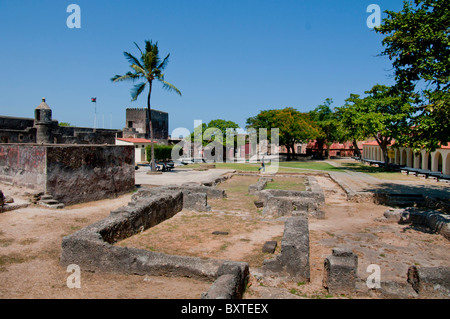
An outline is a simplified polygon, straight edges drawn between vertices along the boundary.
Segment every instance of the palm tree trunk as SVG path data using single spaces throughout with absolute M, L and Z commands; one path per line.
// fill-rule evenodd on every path
M 148 124 L 150 132 L 151 150 L 151 171 L 155 171 L 156 169 L 154 151 L 154 146 L 153 139 L 154 139 L 152 122 L 151 111 L 151 106 L 150 101 L 152 89 L 152 83 L 153 82 L 149 81 L 149 90 L 147 103 L 148 111 Z

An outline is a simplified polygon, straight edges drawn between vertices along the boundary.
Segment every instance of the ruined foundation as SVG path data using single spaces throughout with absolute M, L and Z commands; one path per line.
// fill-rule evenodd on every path
M 264 261 L 263 269 L 272 272 L 276 272 L 282 274 L 286 274 L 295 279 L 308 282 L 310 281 L 309 245 L 309 239 L 308 216 L 306 213 L 301 213 L 297 216 L 289 217 L 285 223 L 285 228 L 281 245 L 281 253 L 273 259 L 267 260 Z
M 134 235 L 158 224 L 172 217 L 184 208 L 184 192 L 164 187 L 139 191 L 127 206 L 115 210 L 106 218 L 63 238 L 60 264 L 65 267 L 71 264 L 77 264 L 83 271 L 104 272 L 143 275 L 157 275 L 191 277 L 210 281 L 215 280 L 213 286 L 202 298 L 241 298 L 249 272 L 247 263 L 171 255 L 139 249 L 113 246 L 114 243 Z
M 264 215 L 279 217 L 282 216 L 290 216 L 294 212 L 307 212 L 311 217 L 321 219 L 325 217 L 323 212 L 319 209 L 325 202 L 324 194 L 314 177 L 307 176 L 307 191 L 278 190 L 274 189 L 264 189 L 264 188 L 269 180 L 266 178 L 259 180 L 257 184 L 251 185 L 249 188 L 249 193 L 260 196 L 259 197 L 258 205 L 262 206 Z

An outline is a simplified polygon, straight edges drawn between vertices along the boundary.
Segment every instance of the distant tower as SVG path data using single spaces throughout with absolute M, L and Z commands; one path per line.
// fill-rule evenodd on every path
M 41 143 L 48 144 L 52 143 L 51 129 L 52 121 L 52 111 L 45 101 L 45 98 L 43 98 L 41 103 L 35 110 L 35 118 L 34 125 L 37 129 L 36 138 L 36 143 L 41 144 Z

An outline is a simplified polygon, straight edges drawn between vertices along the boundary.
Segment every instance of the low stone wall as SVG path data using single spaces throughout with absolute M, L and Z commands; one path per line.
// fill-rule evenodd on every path
M 227 193 L 223 190 L 213 187 L 204 186 L 188 184 L 180 185 L 171 185 L 163 186 L 156 188 L 147 189 L 143 188 L 133 195 L 132 198 L 135 199 L 146 197 L 159 194 L 162 190 L 171 191 L 181 191 L 183 194 L 183 208 L 189 210 L 201 212 L 206 211 L 210 211 L 211 209 L 207 202 L 208 198 L 225 198 Z
M 413 288 L 418 294 L 420 298 L 429 298 L 433 299 L 437 298 L 441 298 L 450 299 L 450 267 L 431 267 L 411 266 L 408 270 L 407 281 L 411 284 Z
M 309 249 L 309 238 L 308 215 L 305 213 L 301 213 L 297 216 L 289 217 L 285 223 L 285 227 L 281 245 L 281 253 L 273 259 L 268 260 L 264 260 L 263 266 L 263 270 L 280 273 L 286 273 L 290 276 L 298 280 L 310 282 Z
M 263 215 L 284 216 L 289 215 L 296 211 L 304 211 L 309 213 L 311 217 L 318 218 L 324 218 L 324 213 L 319 209 L 325 202 L 325 196 L 316 179 L 309 176 L 307 178 L 307 191 L 276 190 L 278 189 L 262 190 L 257 192 L 260 200 L 263 204 Z
M 274 180 L 271 178 L 266 177 L 263 177 L 259 178 L 258 182 L 249 186 L 248 191 L 249 194 L 252 195 L 256 195 L 266 187 L 268 182 L 272 182 Z
M 241 298 L 245 289 L 245 285 L 249 272 L 247 263 L 192 257 L 170 255 L 141 249 L 113 246 L 113 244 L 156 225 L 173 216 L 183 209 L 183 192 L 166 189 L 154 189 L 145 195 L 136 196 L 128 205 L 115 210 L 106 218 L 63 238 L 60 264 L 65 267 L 71 264 L 77 264 L 83 271 L 104 272 L 143 275 L 157 275 L 190 277 L 207 280 L 215 280 L 213 287 L 202 297 L 207 298 Z

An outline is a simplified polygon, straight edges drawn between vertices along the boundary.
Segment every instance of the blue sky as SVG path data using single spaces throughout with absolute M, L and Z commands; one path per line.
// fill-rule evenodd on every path
M 382 37 L 367 27 L 366 21 L 370 14 L 365 11 L 369 4 L 377 4 L 384 10 L 400 11 L 403 1 L 354 0 L 328 1 L 278 0 L 183 0 L 163 1 L 141 0 L 52 0 L 0 0 L 0 115 L 33 117 L 33 110 L 45 96 L 53 112 L 53 118 L 73 125 L 90 127 L 94 126 L 94 103 L 89 102 L 91 97 L 98 97 L 97 109 L 98 127 L 109 128 L 112 114 L 112 127 L 120 129 L 125 126 L 125 107 L 146 107 L 146 93 L 133 103 L 130 96 L 131 83 L 111 83 L 110 78 L 116 74 L 125 74 L 129 68 L 122 51 L 138 54 L 133 42 L 143 45 L 146 39 L 158 41 L 162 57 L 170 53 L 170 62 L 166 70 L 166 80 L 177 86 L 183 93 L 182 97 L 163 90 L 159 83 L 155 83 L 152 95 L 152 107 L 169 113 L 169 131 L 182 126 L 192 131 L 195 119 L 205 122 L 215 119 L 231 120 L 244 127 L 247 118 L 258 114 L 260 110 L 293 107 L 303 112 L 312 110 L 327 98 L 332 98 L 335 106 L 341 106 L 351 93 L 362 94 L 376 84 L 393 84 L 391 62 L 385 57 L 376 56 L 383 50 Z M 71 3 L 81 7 L 81 29 L 69 29 L 65 22 L 70 15 L 66 10 Z

